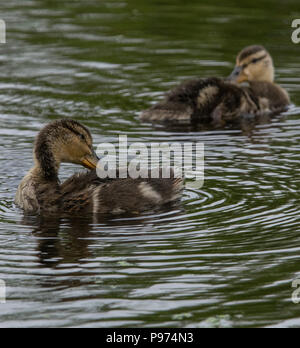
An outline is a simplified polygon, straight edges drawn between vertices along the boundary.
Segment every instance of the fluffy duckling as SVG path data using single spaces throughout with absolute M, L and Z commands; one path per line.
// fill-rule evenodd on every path
M 96 173 L 98 159 L 92 147 L 92 137 L 88 129 L 74 120 L 60 120 L 49 124 L 41 130 L 35 141 L 34 152 L 34 166 L 24 178 L 20 184 L 16 194 L 15 203 L 27 213 L 38 214 L 51 214 L 64 213 L 68 214 L 81 213 L 106 214 L 138 213 L 160 207 L 166 204 L 178 201 L 183 187 L 183 180 L 173 177 L 169 179 L 130 179 L 100 179 Z M 62 162 L 78 164 L 90 169 L 90 172 L 76 174 L 61 185 L 58 178 L 59 167 Z
M 237 58 L 236 66 L 229 78 L 225 79 L 215 78 L 201 79 L 188 81 L 175 88 L 165 96 L 164 100 L 145 111 L 140 116 L 142 121 L 157 123 L 189 124 L 198 123 L 215 123 L 219 125 L 223 125 L 236 122 L 244 115 L 249 115 L 261 116 L 267 114 L 277 114 L 283 111 L 287 110 L 290 100 L 287 92 L 278 85 L 274 83 L 274 67 L 272 57 L 264 47 L 260 46 L 249 46 L 241 51 Z

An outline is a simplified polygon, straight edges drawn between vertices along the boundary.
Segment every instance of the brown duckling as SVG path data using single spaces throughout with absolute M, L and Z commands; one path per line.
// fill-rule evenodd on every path
M 169 179 L 130 179 L 100 179 L 97 175 L 96 170 L 98 159 L 92 147 L 92 137 L 88 129 L 76 121 L 72 120 L 59 120 L 51 123 L 41 130 L 36 139 L 34 150 L 34 166 L 24 178 L 20 184 L 16 194 L 15 203 L 27 213 L 40 214 L 53 214 L 62 213 L 71 214 L 78 213 L 109 214 L 138 213 L 154 209 L 179 200 L 183 185 L 183 180 L 173 177 Z M 91 170 L 90 172 L 76 174 L 61 185 L 58 178 L 59 167 L 62 162 L 79 164 Z
M 226 79 L 214 78 L 202 79 L 187 81 L 175 88 L 165 96 L 164 100 L 145 111 L 139 116 L 142 121 L 157 123 L 190 124 L 197 123 L 215 123 L 219 125 L 223 125 L 239 121 L 243 115 L 253 115 L 257 117 L 267 114 L 276 114 L 287 110 L 290 100 L 287 92 L 278 85 L 274 83 L 274 67 L 272 58 L 263 46 L 249 46 L 241 51 L 238 56 L 236 66 L 230 77 Z

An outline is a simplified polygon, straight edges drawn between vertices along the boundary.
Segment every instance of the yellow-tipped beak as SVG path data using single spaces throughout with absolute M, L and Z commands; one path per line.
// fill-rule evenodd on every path
M 232 82 L 240 83 L 244 82 L 248 80 L 247 76 L 245 75 L 242 67 L 238 66 L 237 65 L 231 74 L 228 78 L 227 80 L 231 81 Z
M 99 159 L 94 151 L 93 150 L 92 155 L 85 156 L 81 161 L 81 164 L 85 167 L 91 170 L 97 168 L 97 166 Z

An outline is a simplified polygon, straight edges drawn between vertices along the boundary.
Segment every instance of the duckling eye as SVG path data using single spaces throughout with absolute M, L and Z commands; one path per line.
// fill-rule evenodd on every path
M 261 59 L 259 59 L 256 58 L 252 60 L 252 63 L 255 64 Z
M 85 141 L 85 136 L 83 134 L 79 134 L 80 139 L 83 141 Z

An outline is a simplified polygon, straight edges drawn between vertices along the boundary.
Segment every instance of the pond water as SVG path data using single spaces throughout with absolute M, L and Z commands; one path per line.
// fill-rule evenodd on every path
M 136 0 L 78 1 L 11 0 L 2 4 L 0 17 L 7 23 L 7 45 L 0 45 L 0 277 L 7 284 L 7 304 L 0 304 L 0 326 L 27 327 L 211 327 L 300 326 L 299 306 L 292 302 L 292 280 L 300 278 L 299 177 L 300 137 L 300 72 L 299 58 L 300 46 L 291 42 L 291 22 L 299 13 L 299 0 L 272 1 L 263 0 L 258 3 L 231 0 L 222 2 L 192 0 L 187 3 L 179 0 L 145 1 Z M 15 191 L 20 181 L 32 164 L 32 145 L 37 132 L 50 121 L 67 117 L 74 118 L 89 127 L 96 143 L 114 141 L 119 134 L 127 134 L 130 141 L 154 142 L 195 141 L 205 142 L 205 184 L 201 189 L 184 191 L 181 207 L 135 218 L 116 218 L 111 221 L 92 222 L 87 219 L 44 221 L 36 217 L 26 218 L 13 204 Z M 228 75 L 233 68 L 237 51 L 250 44 L 264 44 L 274 56 L 277 81 L 290 92 L 293 105 L 287 113 L 268 122 L 242 131 L 237 129 L 193 131 L 172 130 L 139 123 L 138 113 L 160 99 L 171 87 L 188 78 Z M 81 168 L 64 164 L 60 177 L 65 178 Z

